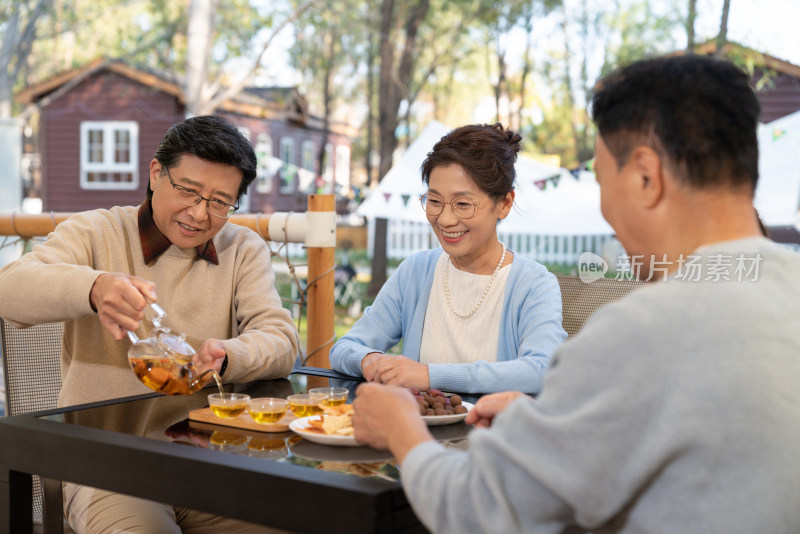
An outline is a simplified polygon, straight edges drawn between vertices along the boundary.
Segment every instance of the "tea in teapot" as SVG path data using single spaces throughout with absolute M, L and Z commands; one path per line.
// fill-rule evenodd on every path
M 178 394 L 189 395 L 203 388 L 213 377 L 222 393 L 222 383 L 216 370 L 210 369 L 198 375 L 192 360 L 196 352 L 186 340 L 184 334 L 172 332 L 170 328 L 162 325 L 167 313 L 156 303 L 149 303 L 156 314 L 152 321 L 154 326 L 147 339 L 141 340 L 132 332 L 128 330 L 127 334 L 132 343 L 128 353 L 129 362 L 137 378 L 148 387 L 163 394 L 174 395 Z

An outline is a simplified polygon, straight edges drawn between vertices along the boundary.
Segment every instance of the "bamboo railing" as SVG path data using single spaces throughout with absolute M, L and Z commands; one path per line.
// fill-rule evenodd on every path
M 336 237 L 335 214 L 335 201 L 333 195 L 308 195 L 308 211 L 304 213 L 245 214 L 232 216 L 228 222 L 253 229 L 266 241 L 282 243 L 302 243 L 306 245 L 308 257 L 308 280 L 306 288 L 307 322 L 306 353 L 305 365 L 317 367 L 330 368 L 329 351 L 335 339 L 334 328 L 334 278 Z M 25 239 L 47 236 L 57 225 L 72 214 L 63 212 L 51 212 L 42 214 L 0 213 L 0 236 L 15 236 Z

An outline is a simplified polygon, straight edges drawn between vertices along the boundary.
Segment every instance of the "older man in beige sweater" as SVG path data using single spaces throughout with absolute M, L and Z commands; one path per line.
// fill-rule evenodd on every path
M 251 145 L 230 122 L 218 116 L 201 116 L 174 125 L 165 136 L 150 165 L 148 198 L 141 205 L 78 213 L 59 225 L 43 244 L 0 271 L 0 316 L 16 326 L 63 320 L 62 381 L 59 404 L 65 406 L 150 392 L 136 377 L 128 365 L 126 331 L 134 331 L 144 338 L 150 325 L 147 302 L 156 302 L 167 311 L 169 327 L 187 334 L 187 341 L 196 349 L 195 364 L 200 372 L 210 368 L 219 372 L 226 383 L 287 376 L 299 350 L 299 336 L 288 311 L 283 308 L 275 288 L 269 250 L 263 240 L 249 229 L 225 223 L 255 177 L 256 159 Z M 70 525 L 80 532 L 158 532 L 204 531 L 247 532 L 260 530 L 255 527 L 151 502 L 68 484 L 65 489 Z M 143 422 L 110 421 L 110 427 Z

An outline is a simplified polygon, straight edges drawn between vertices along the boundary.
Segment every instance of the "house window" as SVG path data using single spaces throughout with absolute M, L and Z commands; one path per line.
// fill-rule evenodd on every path
M 316 187 L 315 180 L 316 176 L 315 169 L 315 150 L 314 141 L 306 140 L 302 142 L 301 157 L 301 168 L 298 172 L 299 184 L 298 189 L 304 191 L 313 192 Z
M 325 157 L 324 161 L 325 169 L 323 173 L 323 192 L 332 192 L 334 176 L 334 146 L 330 143 L 325 144 Z
M 302 149 L 301 164 L 302 168 L 313 171 L 315 167 L 314 156 L 314 145 L 313 141 L 307 140 L 302 143 Z
M 345 145 L 338 145 L 336 148 L 335 171 L 336 188 L 335 189 L 336 192 L 345 192 L 349 191 L 350 179 L 350 148 Z
M 280 192 L 285 193 L 290 193 L 294 191 L 294 183 L 297 172 L 297 166 L 293 163 L 295 146 L 294 139 L 285 137 L 280 140 L 280 158 L 282 165 L 280 172 L 281 181 L 280 188 Z
M 137 189 L 139 184 L 138 169 L 138 123 L 131 121 L 83 121 L 80 127 L 80 184 L 82 189 L 115 189 L 132 190 Z
M 264 133 L 260 133 L 257 137 L 257 141 L 254 149 L 257 157 L 257 167 L 256 190 L 262 193 L 271 193 L 273 185 L 273 178 L 278 169 L 275 163 L 281 161 L 273 157 L 272 144 L 272 140 L 270 136 Z

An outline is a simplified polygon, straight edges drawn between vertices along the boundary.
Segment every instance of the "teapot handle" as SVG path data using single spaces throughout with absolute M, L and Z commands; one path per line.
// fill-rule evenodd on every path
M 156 327 L 160 327 L 161 321 L 166 317 L 166 313 L 157 303 L 153 302 L 149 302 L 150 307 L 155 311 L 156 315 L 153 322 Z M 134 345 L 140 341 L 138 337 L 135 333 L 131 331 L 127 331 L 127 336 Z
M 161 326 L 161 321 L 166 317 L 166 313 L 157 303 L 153 302 L 149 302 L 150 307 L 155 311 L 156 315 L 153 322 L 156 327 Z

